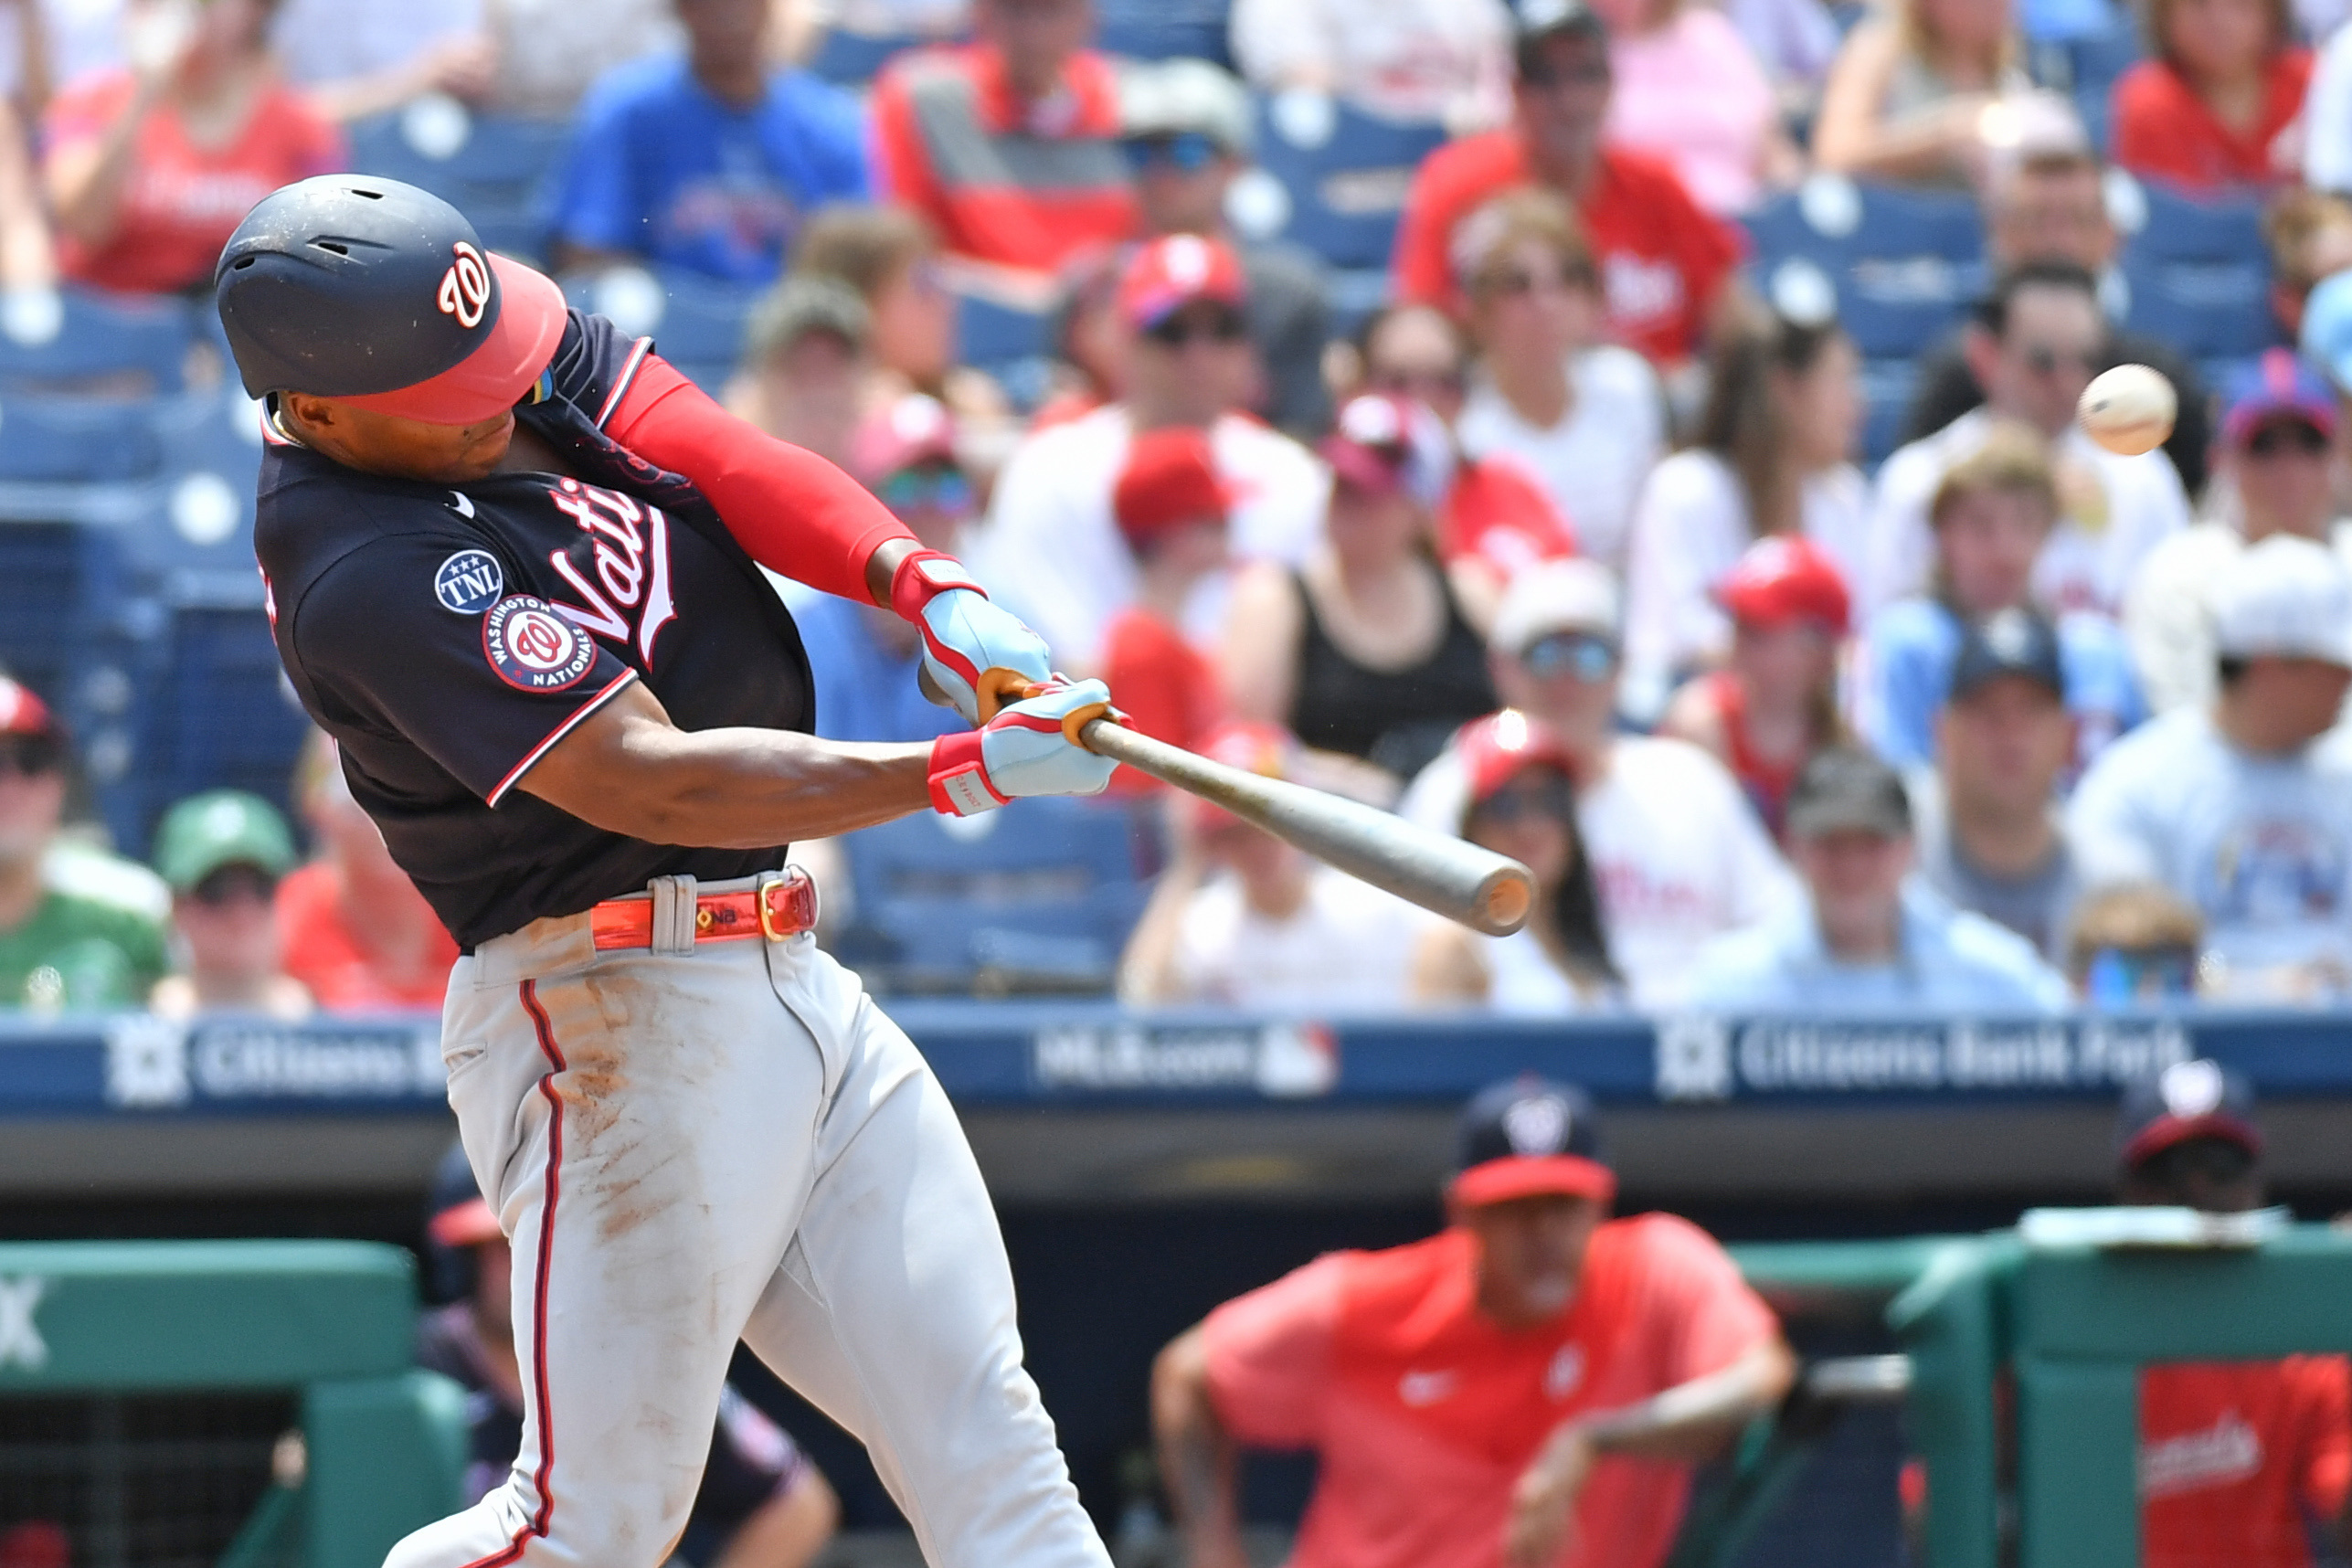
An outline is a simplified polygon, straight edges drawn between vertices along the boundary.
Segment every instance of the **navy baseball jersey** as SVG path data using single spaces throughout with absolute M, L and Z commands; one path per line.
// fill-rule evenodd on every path
M 808 662 L 789 612 L 706 501 L 689 482 L 625 450 L 602 431 L 652 345 L 574 311 L 553 365 L 516 418 L 556 451 L 570 473 L 497 473 L 458 489 L 353 471 L 271 430 L 260 478 L 256 543 L 280 654 L 303 707 L 338 743 L 354 796 L 382 830 L 389 850 L 465 950 L 544 916 L 574 914 L 666 874 L 736 878 L 781 865 L 785 847 L 732 851 L 656 845 L 598 829 L 516 787 L 533 763 L 627 685 L 641 679 L 682 730 L 747 726 L 810 731 L 814 717 Z

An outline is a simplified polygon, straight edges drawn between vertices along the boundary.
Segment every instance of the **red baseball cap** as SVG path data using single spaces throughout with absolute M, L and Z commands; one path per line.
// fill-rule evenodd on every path
M 61 728 L 49 706 L 27 687 L 5 676 L 0 676 L 0 734 L 54 739 L 61 736 Z
M 1387 394 L 1370 394 L 1351 399 L 1339 412 L 1334 430 L 1318 444 L 1318 450 L 1341 482 L 1377 494 L 1404 490 L 1426 505 L 1435 506 L 1442 501 L 1452 480 L 1451 452 L 1442 424 L 1423 406 L 1409 399 Z
M 1113 493 L 1113 511 L 1119 527 L 1131 546 L 1139 548 L 1164 532 L 1207 518 L 1223 523 L 1234 503 L 1234 491 L 1218 473 L 1207 432 L 1192 427 L 1171 427 L 1141 432 L 1134 438 Z
M 1834 561 L 1817 546 L 1803 537 L 1770 535 L 1753 543 L 1717 586 L 1716 597 L 1735 620 L 1775 628 L 1800 620 L 1815 620 L 1842 638 L 1850 627 L 1850 598 L 1843 577 Z
M 372 411 L 437 425 L 461 426 L 488 420 L 520 402 L 549 367 L 567 321 L 567 305 L 560 290 L 549 278 L 523 263 L 495 253 L 487 256 L 488 270 L 497 281 L 498 313 L 477 344 L 459 362 L 423 381 L 385 392 L 340 397 L 338 401 Z M 450 269 L 453 277 L 472 260 L 462 256 Z
M 1469 786 L 1468 804 L 1475 805 L 1492 798 L 1523 770 L 1531 767 L 1549 767 L 1573 777 L 1573 757 L 1547 728 L 1518 710 L 1507 709 L 1470 723 L 1458 733 L 1455 746 Z
M 1237 255 L 1222 241 L 1181 233 L 1154 239 L 1140 247 L 1128 260 L 1119 281 L 1116 299 L 1120 317 L 1136 329 L 1150 329 L 1197 300 L 1210 300 L 1239 308 L 1247 301 L 1247 281 Z

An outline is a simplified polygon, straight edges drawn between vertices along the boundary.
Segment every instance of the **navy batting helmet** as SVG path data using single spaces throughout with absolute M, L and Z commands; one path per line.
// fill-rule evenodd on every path
M 292 391 L 338 398 L 376 411 L 438 424 L 465 425 L 491 418 L 518 402 L 546 370 L 562 336 L 567 313 L 560 291 L 548 278 L 516 261 L 484 252 L 469 220 L 448 202 L 409 185 L 356 175 L 333 175 L 290 184 L 264 197 L 245 217 L 225 247 L 216 270 L 217 305 L 248 395 Z

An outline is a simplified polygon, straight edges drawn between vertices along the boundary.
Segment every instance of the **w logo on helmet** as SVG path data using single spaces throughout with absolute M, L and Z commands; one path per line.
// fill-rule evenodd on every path
M 454 316 L 462 326 L 471 329 L 480 324 L 491 294 L 491 275 L 481 252 L 471 244 L 461 240 L 454 246 L 455 260 L 443 275 L 437 292 L 437 305 L 441 313 Z

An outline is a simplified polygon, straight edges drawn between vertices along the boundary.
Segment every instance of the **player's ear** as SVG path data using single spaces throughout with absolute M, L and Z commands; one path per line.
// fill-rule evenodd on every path
M 333 427 L 335 423 L 332 400 L 312 395 L 288 392 L 279 395 L 279 408 L 288 421 L 299 429 L 318 429 Z

